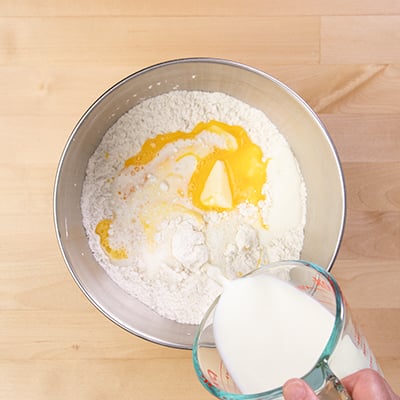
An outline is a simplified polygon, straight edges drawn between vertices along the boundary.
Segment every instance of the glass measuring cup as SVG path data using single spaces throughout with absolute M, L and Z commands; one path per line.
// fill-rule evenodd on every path
M 333 327 L 327 342 L 315 365 L 310 365 L 310 370 L 302 377 L 312 388 L 321 400 L 352 400 L 349 395 L 341 384 L 340 379 L 363 368 L 372 368 L 380 372 L 379 366 L 366 341 L 353 321 L 350 310 L 335 279 L 325 270 L 314 264 L 303 261 L 284 261 L 259 268 L 244 277 L 249 276 L 255 277 L 261 274 L 268 274 L 288 283 L 319 302 L 334 318 Z M 204 317 L 196 334 L 193 347 L 193 361 L 195 370 L 200 381 L 205 388 L 219 399 L 234 400 L 262 400 L 283 399 L 282 387 L 277 387 L 260 393 L 242 394 L 235 383 L 221 358 L 215 343 L 213 327 L 214 315 L 219 299 L 217 298 Z M 268 360 L 265 360 L 265 368 L 268 368 Z M 278 329 L 273 325 L 270 329 Z

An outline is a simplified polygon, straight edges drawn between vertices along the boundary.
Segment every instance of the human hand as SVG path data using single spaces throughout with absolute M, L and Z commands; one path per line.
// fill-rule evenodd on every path
M 400 400 L 400 397 L 395 394 L 384 378 L 375 371 L 371 369 L 364 369 L 346 377 L 341 380 L 342 383 L 354 400 Z M 283 387 L 283 392 L 285 400 L 318 400 L 317 396 L 305 382 L 300 379 L 290 379 Z

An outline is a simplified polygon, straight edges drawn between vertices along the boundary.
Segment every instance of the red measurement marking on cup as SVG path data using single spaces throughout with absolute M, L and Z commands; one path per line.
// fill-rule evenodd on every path
M 362 343 L 362 338 L 358 330 L 355 330 L 354 337 L 355 335 L 355 340 L 357 347 L 361 347 Z
M 325 304 L 329 307 L 333 306 L 334 299 L 332 297 L 333 289 L 328 282 L 322 279 L 318 276 L 314 276 L 311 278 L 313 283 L 309 285 L 297 285 L 297 288 L 303 291 L 308 292 L 311 296 L 316 297 L 319 302 Z
M 310 291 L 315 289 L 316 287 L 318 290 L 322 290 L 331 293 L 333 290 L 331 286 L 328 283 L 317 276 L 313 276 L 312 279 L 314 284 L 312 285 L 298 285 L 297 288 L 304 290 Z
M 314 284 L 318 287 L 316 288 L 322 289 L 326 291 L 331 292 L 333 291 L 332 287 L 324 280 L 323 280 L 318 276 L 313 276 L 313 279 L 312 277 Z
M 210 386 L 213 385 L 219 388 L 220 387 L 219 382 L 219 377 L 217 373 L 210 369 L 207 369 L 207 373 L 209 377 L 209 380 L 205 379 L 205 383 Z
M 374 368 L 375 366 L 375 361 L 372 355 L 372 352 L 369 356 L 369 366 L 370 368 Z

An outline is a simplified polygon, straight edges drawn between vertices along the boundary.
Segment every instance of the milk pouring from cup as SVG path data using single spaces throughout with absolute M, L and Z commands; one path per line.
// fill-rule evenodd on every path
M 200 326 L 193 350 L 194 365 L 201 382 L 215 396 L 222 399 L 283 399 L 282 386 L 291 377 L 301 377 L 306 380 L 322 400 L 351 399 L 340 383 L 340 379 L 362 368 L 373 368 L 379 371 L 379 367 L 364 338 L 355 327 L 336 281 L 325 270 L 306 262 L 282 262 L 260 268 L 243 278 L 227 283 L 223 293 L 210 309 Z

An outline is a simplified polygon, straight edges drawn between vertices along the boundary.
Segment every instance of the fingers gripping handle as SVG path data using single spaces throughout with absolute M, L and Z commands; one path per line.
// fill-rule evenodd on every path
M 332 374 L 327 379 L 327 381 L 323 389 L 319 392 L 317 396 L 319 400 L 352 400 L 351 396 L 348 393 L 337 377 Z

